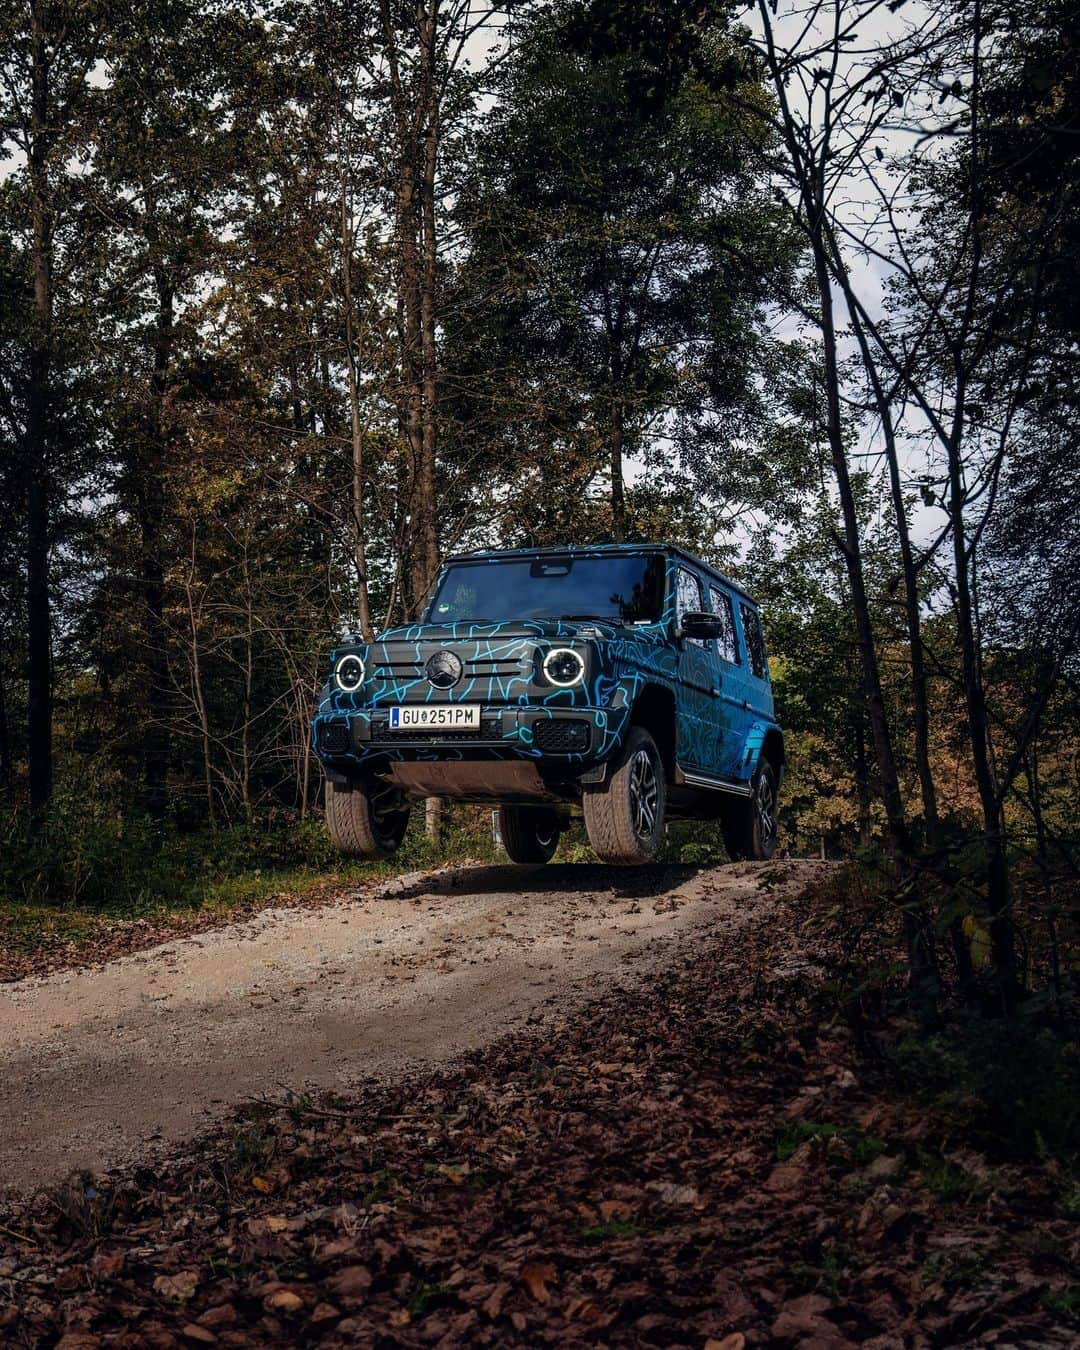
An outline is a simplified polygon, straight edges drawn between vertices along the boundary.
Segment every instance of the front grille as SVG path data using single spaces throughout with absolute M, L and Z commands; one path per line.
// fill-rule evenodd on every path
M 322 722 L 319 731 L 319 747 L 325 754 L 334 755 L 347 753 L 349 749 L 349 731 L 347 722 L 343 721 Z
M 419 656 L 399 650 L 387 652 L 382 660 L 373 661 L 371 671 L 372 678 L 395 682 L 423 679 L 427 660 L 439 650 L 450 650 L 462 660 L 463 670 L 462 680 L 528 678 L 533 670 L 532 652 L 493 654 L 472 657 L 451 645 L 438 645 L 424 646 Z
M 589 745 L 589 725 L 581 720 L 565 718 L 552 718 L 534 722 L 533 727 L 533 736 L 536 747 L 543 752 L 567 754 L 572 753 L 581 753 L 587 750 Z
M 410 679 L 419 677 L 423 670 L 423 664 L 415 661 L 391 661 L 378 663 L 372 667 L 372 677 L 386 679 Z
M 465 660 L 464 665 L 467 672 L 473 677 L 524 677 L 532 672 L 532 662 L 518 658 L 476 658 Z

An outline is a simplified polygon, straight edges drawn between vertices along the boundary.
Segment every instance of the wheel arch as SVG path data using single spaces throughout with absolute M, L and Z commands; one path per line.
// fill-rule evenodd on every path
M 783 732 L 773 723 L 757 722 L 751 727 L 746 740 L 743 761 L 746 778 L 751 777 L 760 759 L 765 758 L 773 768 L 778 785 L 782 778 L 786 761 Z
M 665 776 L 669 783 L 673 780 L 676 763 L 676 705 L 674 691 L 666 686 L 649 682 L 638 693 L 632 706 L 629 726 L 639 725 L 649 732 L 656 744 L 664 764 Z

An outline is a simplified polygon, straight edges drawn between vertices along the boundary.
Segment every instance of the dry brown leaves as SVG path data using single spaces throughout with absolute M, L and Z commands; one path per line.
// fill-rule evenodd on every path
M 813 1349 L 970 1344 L 1074 1346 L 1077 1332 L 1052 1307 L 1079 1255 L 1075 1227 L 1056 1215 L 1046 1169 L 989 1169 L 969 1201 L 941 1201 L 918 1168 L 919 1152 L 934 1142 L 934 1121 L 884 1090 L 848 1033 L 815 1012 L 815 971 L 829 954 L 798 952 L 808 941 L 794 918 L 743 929 L 737 944 L 719 942 L 642 993 L 615 993 L 554 1035 L 509 1040 L 453 1070 L 349 1100 L 331 1099 L 253 1110 L 167 1167 L 97 1180 L 60 1204 L 45 1196 L 0 1217 L 0 1343 L 82 1350 L 208 1346 L 657 1345 L 733 1350 L 765 1344 Z M 777 1137 L 794 1129 L 806 1136 L 780 1160 Z M 957 1152 L 952 1164 L 975 1174 L 986 1160 Z M 858 1145 L 870 1136 L 880 1144 L 869 1158 Z

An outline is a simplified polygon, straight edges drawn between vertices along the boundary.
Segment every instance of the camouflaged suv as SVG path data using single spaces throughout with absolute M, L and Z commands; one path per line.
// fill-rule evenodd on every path
M 386 856 L 402 841 L 413 800 L 431 796 L 498 804 L 498 836 L 516 863 L 549 861 L 574 807 L 581 807 L 590 841 L 601 859 L 626 865 L 654 857 L 668 819 L 718 819 L 731 857 L 768 859 L 777 844 L 777 794 L 784 767 L 783 735 L 777 724 L 757 606 L 739 587 L 695 557 L 660 543 L 480 552 L 451 557 L 443 566 L 421 621 L 384 632 L 370 645 L 351 637 L 335 650 L 313 727 L 313 745 L 325 769 L 327 822 L 334 844 L 351 855 Z

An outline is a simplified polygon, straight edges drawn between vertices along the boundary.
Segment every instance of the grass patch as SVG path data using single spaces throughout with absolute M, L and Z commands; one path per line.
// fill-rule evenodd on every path
M 446 1285 L 418 1280 L 411 1286 L 405 1305 L 407 1310 L 413 1319 L 421 1318 L 437 1308 L 455 1304 L 457 1300 L 454 1291 Z
M 983 1277 L 985 1270 L 983 1263 L 977 1259 L 954 1253 L 939 1253 L 931 1256 L 918 1271 L 918 1282 L 923 1289 L 937 1285 L 949 1290 L 965 1289 L 975 1287 Z
M 473 807 L 448 809 L 442 843 L 436 846 L 424 834 L 422 813 L 416 812 L 405 842 L 393 859 L 377 862 L 354 861 L 341 857 L 330 843 L 319 812 L 304 821 L 279 813 L 249 825 L 188 831 L 143 817 L 125 817 L 114 807 L 60 790 L 41 829 L 32 835 L 17 816 L 0 822 L 0 958 L 24 959 L 70 947 L 84 947 L 106 936 L 116 923 L 219 920 L 258 909 L 271 901 L 300 898 L 318 885 L 353 882 L 434 866 L 447 858 L 494 859 L 489 813 Z
M 921 1149 L 919 1154 L 918 1171 L 924 1185 L 943 1203 L 967 1203 L 981 1198 L 987 1194 L 989 1189 L 985 1180 L 976 1177 L 951 1161 Z
M 814 1138 L 827 1141 L 833 1138 L 840 1138 L 847 1144 L 856 1163 L 861 1166 L 867 1166 L 876 1158 L 885 1153 L 887 1145 L 878 1136 L 861 1130 L 854 1126 L 843 1126 L 832 1123 L 799 1121 L 786 1126 L 777 1134 L 776 1155 L 779 1161 L 788 1161 L 803 1143 Z
M 373 1206 L 387 1200 L 397 1186 L 398 1178 L 391 1170 L 381 1169 L 372 1174 L 371 1183 L 360 1199 L 360 1207 L 369 1211 Z
M 612 1218 L 588 1227 L 582 1230 L 582 1239 L 590 1243 L 600 1243 L 612 1239 L 636 1237 L 647 1231 L 643 1227 L 628 1221 L 616 1218 Z
M 1080 1284 L 1074 1284 L 1064 1288 L 1047 1292 L 1042 1299 L 1043 1306 L 1053 1314 L 1074 1325 L 1080 1325 Z

